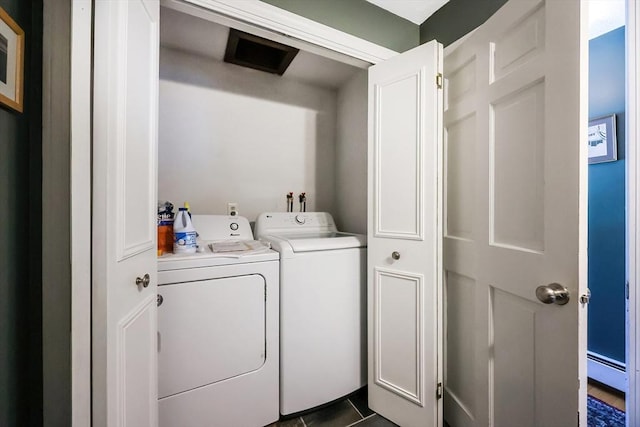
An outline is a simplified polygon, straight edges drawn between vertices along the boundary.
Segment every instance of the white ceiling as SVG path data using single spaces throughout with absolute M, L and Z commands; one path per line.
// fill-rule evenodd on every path
M 406 19 L 418 25 L 422 24 L 423 22 L 437 10 L 450 0 L 365 0 L 396 15 Z
M 595 38 L 612 30 L 625 25 L 625 0 L 589 0 L 589 39 Z

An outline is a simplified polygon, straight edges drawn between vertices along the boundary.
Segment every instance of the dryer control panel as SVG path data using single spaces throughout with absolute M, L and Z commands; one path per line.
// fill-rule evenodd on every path
M 216 215 L 194 215 L 192 217 L 192 222 L 198 234 L 200 240 L 208 241 L 223 240 L 253 240 L 253 234 L 249 222 L 246 217 L 238 216 Z

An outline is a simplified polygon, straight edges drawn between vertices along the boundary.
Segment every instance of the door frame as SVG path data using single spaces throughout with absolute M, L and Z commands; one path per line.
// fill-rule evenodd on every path
M 277 35 L 282 34 L 343 55 L 373 64 L 383 61 L 399 53 L 392 50 L 355 36 L 258 0 L 161 0 L 159 5 L 191 14 L 197 11 L 199 15 L 211 20 L 228 25 L 228 23 L 220 22 L 230 19 L 238 23 L 248 24 L 256 29 L 264 29 Z
M 182 10 L 199 6 L 225 17 L 286 35 L 374 64 L 398 54 L 391 50 L 276 7 L 256 0 L 238 2 L 233 0 L 162 0 L 160 5 Z M 640 151 L 628 142 L 627 178 L 628 184 L 628 263 L 629 295 L 628 317 L 629 327 L 627 347 L 628 361 L 627 426 L 640 423 L 640 376 L 635 373 L 640 367 L 640 354 L 635 343 L 640 342 L 640 328 L 636 327 L 640 318 L 640 236 L 636 232 L 640 223 L 640 187 L 639 183 Z M 70 334 L 72 346 L 71 369 L 73 396 L 86 392 L 91 380 L 90 366 L 86 362 L 91 359 L 90 326 L 86 320 L 91 304 L 90 294 L 82 284 L 91 282 L 85 256 L 89 255 L 90 242 L 79 240 L 71 252 L 72 270 L 77 273 L 72 279 L 69 305 L 72 327 L 58 325 Z M 92 195 L 83 188 L 92 165 L 87 157 L 87 142 L 86 131 L 91 128 L 91 119 L 86 107 L 90 92 L 86 90 L 86 79 L 70 78 L 72 94 L 69 99 L 74 132 L 71 138 L 72 153 L 68 164 L 72 166 L 71 187 L 74 196 L 61 193 L 59 188 L 43 189 L 43 209 L 47 206 L 46 202 L 72 204 L 77 207 L 90 206 Z M 632 53 L 640 48 L 640 6 L 636 6 L 635 0 L 627 0 L 627 141 L 640 140 L 640 64 Z M 75 0 L 71 3 L 75 14 L 70 26 L 75 40 L 91 40 L 91 0 Z M 72 427 L 89 426 L 91 409 L 90 398 L 77 400 L 73 399 L 72 406 Z M 87 46 L 74 44 L 71 51 L 73 74 L 77 76 L 88 73 L 87 64 L 91 57 L 86 53 Z M 62 31 L 47 31 L 47 23 L 52 17 L 45 13 L 45 41 L 45 60 L 52 55 L 57 43 L 69 43 L 69 35 Z M 80 212 L 73 209 L 77 214 L 72 217 L 70 227 L 73 236 L 80 236 L 91 222 L 91 210 Z M 56 102 L 43 105 L 43 117 L 52 116 L 60 104 Z M 45 362 L 43 366 L 45 378 L 60 366 L 50 366 Z M 53 92 L 53 86 L 43 82 L 44 97 Z M 47 176 L 56 182 L 65 178 L 53 173 Z M 48 1 L 48 8 L 63 8 Z M 54 396 L 44 395 L 45 402 Z M 69 200 L 60 199 L 60 195 L 67 196 Z M 44 306 L 43 315 L 48 311 Z M 70 182 L 62 182 L 63 187 Z
M 43 418 L 50 424 L 81 426 L 91 426 L 91 189 L 91 56 L 92 0 L 75 0 L 68 2 L 45 0 L 43 4 L 42 151 L 42 211 L 48 213 L 42 217 L 43 236 L 42 241 L 42 387 Z
M 640 69 L 640 63 L 636 55 L 640 46 L 640 6 L 636 4 L 636 0 L 627 0 L 626 5 L 627 14 L 626 19 L 626 61 L 627 65 L 626 76 L 626 126 L 627 178 L 627 283 L 628 288 L 627 327 L 627 364 L 626 425 L 631 426 L 640 424 L 640 375 L 638 371 L 640 367 L 640 350 L 637 345 L 640 341 L 640 328 L 638 324 L 640 320 L 640 234 L 640 166 L 640 147 L 637 142 L 640 138 Z
M 92 43 L 93 11 L 92 0 L 74 0 L 72 4 L 71 53 L 71 137 L 70 141 L 71 147 L 71 276 L 72 296 L 71 294 L 72 401 L 71 422 L 73 426 L 90 426 L 92 416 L 91 405 L 92 397 L 91 372 L 92 359 L 91 348 L 91 299 L 92 287 L 91 275 L 93 262 L 91 253 L 92 231 L 92 94 Z

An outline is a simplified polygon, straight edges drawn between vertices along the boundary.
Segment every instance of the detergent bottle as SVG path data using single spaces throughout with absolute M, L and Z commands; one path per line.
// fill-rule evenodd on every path
M 179 208 L 179 211 L 174 219 L 173 227 L 174 235 L 174 239 L 173 252 L 176 254 L 188 254 L 196 252 L 196 231 L 192 224 L 190 216 L 186 208 Z

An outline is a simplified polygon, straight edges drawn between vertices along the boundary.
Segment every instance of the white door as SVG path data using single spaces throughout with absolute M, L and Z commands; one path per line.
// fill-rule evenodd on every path
M 586 38 L 582 37 L 584 12 L 579 1 L 510 1 L 457 48 L 445 50 L 445 224 L 444 239 L 445 295 L 445 376 L 444 417 L 451 426 L 522 426 L 565 427 L 578 425 L 578 412 L 581 407 L 580 425 L 586 425 L 586 308 L 578 300 L 586 285 L 586 112 Z M 565 305 L 541 303 L 536 296 L 537 287 L 556 282 L 569 289 L 570 301 Z
M 159 6 L 158 0 L 97 0 L 95 4 L 93 143 L 93 255 L 93 326 L 93 426 L 120 426 L 157 427 L 157 393 L 156 228 L 155 224 L 156 198 L 158 58 L 159 40 L 158 32 Z
M 441 195 L 442 155 L 442 93 L 437 80 L 442 70 L 442 46 L 434 41 L 369 68 L 369 157 L 368 274 L 368 363 L 369 407 L 403 427 L 441 425 L 442 405 L 440 398 L 442 343 L 442 277 L 441 273 L 442 211 Z

